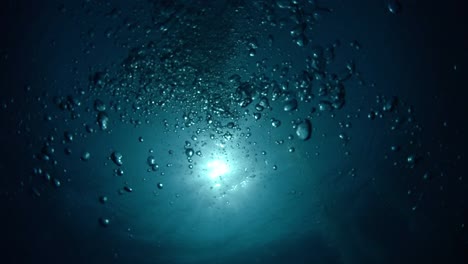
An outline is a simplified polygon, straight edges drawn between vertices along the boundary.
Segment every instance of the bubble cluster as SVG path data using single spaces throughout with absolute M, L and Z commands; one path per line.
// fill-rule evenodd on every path
M 178 186 L 171 181 L 196 182 L 196 186 L 203 186 L 203 165 L 213 159 L 228 157 L 230 162 L 246 164 L 243 180 L 228 180 L 226 185 L 239 186 L 246 178 L 250 181 L 260 181 L 264 177 L 258 170 L 251 173 L 249 169 L 260 167 L 260 159 L 269 174 L 280 174 L 284 163 L 276 158 L 276 152 L 295 158 L 319 159 L 322 152 L 318 143 L 337 145 L 343 150 L 335 155 L 351 156 L 358 152 L 349 150 L 362 123 L 387 126 L 389 135 L 382 155 L 396 166 L 411 171 L 420 166 L 426 156 L 422 152 L 417 139 L 422 129 L 416 120 L 413 107 L 396 95 L 377 95 L 374 101 L 357 110 L 355 106 L 349 106 L 348 92 L 373 87 L 365 82 L 355 62 L 348 56 L 341 57 L 341 48 L 359 52 L 365 48 L 355 39 L 343 48 L 340 40 L 321 42 L 315 34 L 322 17 L 334 11 L 313 1 L 278 0 L 269 2 L 253 1 L 233 1 L 220 9 L 215 0 L 198 7 L 198 1 L 149 1 L 151 22 L 148 26 L 138 22 L 122 21 L 129 33 L 140 32 L 144 37 L 134 40 L 116 29 L 106 29 L 104 37 L 116 40 L 126 52 L 119 62 L 107 65 L 97 65 L 90 70 L 87 83 L 78 87 L 73 95 L 53 96 L 52 101 L 58 114 L 51 110 L 40 117 L 54 131 L 39 140 L 34 158 L 42 168 L 37 167 L 32 174 L 50 186 L 63 189 L 68 185 L 66 174 L 59 171 L 62 153 L 76 160 L 89 161 L 93 152 L 93 163 L 103 159 L 105 174 L 117 182 L 117 192 L 123 197 L 135 197 L 149 188 L 157 194 L 175 190 Z M 139 161 L 135 164 L 130 164 L 134 154 L 129 146 L 116 145 L 104 146 L 104 155 L 85 144 L 99 142 L 102 137 L 110 141 L 126 125 L 136 130 L 129 140 L 140 147 L 153 148 L 149 153 L 135 153 Z M 402 11 L 401 3 L 396 0 L 385 1 L 387 12 L 395 15 Z M 434 173 L 417 171 L 418 178 L 427 182 L 436 177 Z M 131 180 L 139 177 L 151 187 L 143 188 Z M 212 185 L 220 189 L 223 197 L 226 191 L 220 180 Z M 97 196 L 99 202 L 108 206 L 108 196 Z M 357 169 L 353 168 L 344 174 L 355 179 Z M 109 218 L 99 218 L 100 226 L 109 226 Z M 38 198 L 44 190 L 35 186 L 33 192 Z M 87 151 L 80 152 L 75 145 L 82 143 Z M 93 45 L 87 42 L 87 54 Z M 178 175 L 177 170 L 182 167 L 186 170 Z M 63 115 L 63 129 L 58 123 Z M 119 14 L 108 14 L 118 20 Z M 337 131 L 326 131 L 336 126 Z

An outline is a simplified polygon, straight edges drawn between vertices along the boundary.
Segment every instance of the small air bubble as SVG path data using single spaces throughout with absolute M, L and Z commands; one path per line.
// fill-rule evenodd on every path
M 99 218 L 99 222 L 102 227 L 106 227 L 110 224 L 110 220 L 107 218 Z
M 106 196 L 100 196 L 99 198 L 99 202 L 103 204 L 107 202 L 108 201 L 108 197 Z
M 81 160 L 83 161 L 87 161 L 89 160 L 91 155 L 90 154 L 89 152 L 83 152 L 81 156 Z

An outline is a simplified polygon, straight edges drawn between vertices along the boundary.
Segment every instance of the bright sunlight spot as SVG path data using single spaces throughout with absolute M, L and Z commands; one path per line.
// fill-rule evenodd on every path
M 223 161 L 219 160 L 212 160 L 214 161 L 210 161 L 207 165 L 209 172 L 209 176 L 213 179 L 215 179 L 222 175 L 227 173 L 229 170 L 228 164 Z

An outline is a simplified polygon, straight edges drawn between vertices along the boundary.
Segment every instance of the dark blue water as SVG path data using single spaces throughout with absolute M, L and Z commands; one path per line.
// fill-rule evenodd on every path
M 2 2 L 0 54 L 1 108 L 0 196 L 2 236 L 1 263 L 335 263 L 466 263 L 468 249 L 466 151 L 467 49 L 465 7 L 463 1 L 289 1 L 97 1 L 19 1 Z

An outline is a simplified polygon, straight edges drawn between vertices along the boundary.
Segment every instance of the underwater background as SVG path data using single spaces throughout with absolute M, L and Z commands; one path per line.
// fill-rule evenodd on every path
M 171 263 L 175 264 L 240 263 L 468 263 L 467 155 L 467 18 L 465 1 L 377 0 L 339 0 L 203 1 L 135 0 L 5 1 L 1 7 L 0 75 L 1 95 L 0 200 L 2 236 L 1 263 Z

